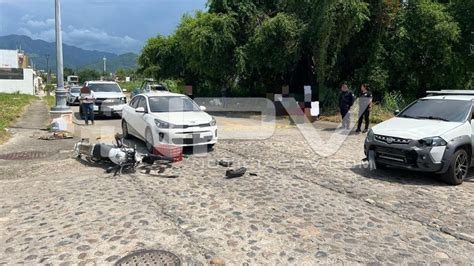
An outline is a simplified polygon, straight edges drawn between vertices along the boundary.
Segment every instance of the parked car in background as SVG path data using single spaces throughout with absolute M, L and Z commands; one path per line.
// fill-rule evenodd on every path
M 82 87 L 76 86 L 74 86 L 70 88 L 67 95 L 67 104 L 70 105 L 75 105 L 80 103 L 80 91 Z
M 86 81 L 85 86 L 89 87 L 93 92 L 96 99 L 94 106 L 94 113 L 111 117 L 114 116 L 121 116 L 122 112 L 124 106 L 126 106 L 127 100 L 126 96 L 123 92 L 119 85 L 115 82 L 109 81 Z M 79 111 L 82 113 L 82 110 Z
M 387 166 L 423 172 L 427 172 L 440 174 L 446 183 L 459 186 L 467 177 L 469 168 L 474 165 L 473 159 L 474 113 L 473 109 L 474 91 L 441 91 L 439 92 L 428 92 L 433 95 L 422 99 L 411 104 L 394 118 L 377 125 L 370 130 L 365 142 L 365 152 L 369 159 L 379 167 Z
M 124 107 L 122 119 L 122 129 L 124 137 L 135 136 L 146 142 L 147 149 L 151 151 L 156 144 L 169 144 L 181 146 L 189 146 L 206 145 L 211 149 L 218 141 L 216 120 L 211 116 L 205 112 L 205 107 L 200 107 L 189 97 L 184 95 L 161 91 L 136 95 L 131 101 L 130 104 Z
M 155 91 L 170 91 L 164 85 L 156 82 L 155 81 L 154 79 L 145 79 L 142 84 L 140 88 L 137 88 L 132 91 L 132 97 L 142 93 L 147 93 Z
M 70 86 L 75 86 L 79 85 L 79 78 L 78 76 L 70 75 L 71 76 L 67 76 L 66 83 Z

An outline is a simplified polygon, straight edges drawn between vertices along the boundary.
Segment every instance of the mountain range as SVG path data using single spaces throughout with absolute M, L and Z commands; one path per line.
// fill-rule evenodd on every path
M 128 53 L 120 55 L 108 52 L 94 51 L 88 50 L 65 44 L 63 44 L 63 48 L 64 66 L 74 70 L 78 70 L 87 68 L 96 70 L 102 72 L 103 68 L 103 57 L 107 58 L 107 72 L 114 72 L 118 69 L 133 69 L 137 68 L 137 61 L 138 55 L 134 53 Z M 27 36 L 21 35 L 9 35 L 5 36 L 0 36 L 0 49 L 21 49 L 29 56 L 30 62 L 36 69 L 47 70 L 48 56 L 49 54 L 49 67 L 54 72 L 56 65 L 56 47 L 55 43 L 48 42 L 41 40 L 34 40 Z

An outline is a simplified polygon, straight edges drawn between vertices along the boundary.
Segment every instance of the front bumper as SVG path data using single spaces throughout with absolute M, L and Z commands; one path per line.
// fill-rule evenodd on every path
M 448 162 L 449 156 L 447 156 L 447 147 L 428 147 L 420 145 L 418 141 L 414 140 L 407 144 L 389 144 L 381 141 L 375 140 L 370 141 L 367 139 L 364 146 L 365 153 L 368 157 L 369 151 L 374 151 L 375 157 L 375 161 L 380 164 L 387 165 L 392 167 L 422 172 L 441 173 L 445 172 L 446 166 Z
M 205 145 L 211 145 L 216 144 L 218 140 L 217 131 L 217 127 L 215 126 L 213 127 L 199 127 L 183 129 L 163 129 L 155 128 L 154 133 L 154 139 L 163 144 L 169 144 L 186 147 Z
M 109 115 L 113 115 L 117 114 L 121 115 L 124 107 L 127 105 L 125 104 L 113 105 L 105 104 L 106 103 L 99 105 L 94 105 L 94 112 L 100 114 Z

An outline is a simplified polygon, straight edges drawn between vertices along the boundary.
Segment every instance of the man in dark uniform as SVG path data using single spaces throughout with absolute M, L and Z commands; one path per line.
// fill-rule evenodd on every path
M 370 118 L 370 113 L 372 106 L 372 94 L 369 90 L 369 88 L 367 84 L 362 84 L 361 87 L 361 95 L 359 99 L 359 117 L 357 131 L 355 132 L 359 133 L 361 132 L 361 128 L 363 121 L 364 119 L 365 121 L 365 128 L 363 132 L 363 133 L 367 133 L 369 128 Z
M 349 90 L 348 85 L 344 82 L 341 86 L 341 93 L 339 97 L 339 105 L 340 111 L 342 118 L 342 128 L 348 130 L 350 130 L 350 110 L 354 102 L 354 97 L 353 93 Z

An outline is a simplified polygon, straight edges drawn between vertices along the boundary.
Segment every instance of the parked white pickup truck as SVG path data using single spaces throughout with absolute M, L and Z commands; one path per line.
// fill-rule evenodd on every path
M 370 161 L 380 169 L 386 166 L 424 172 L 428 172 L 440 174 L 445 182 L 454 185 L 462 184 L 466 178 L 470 167 L 474 166 L 473 155 L 474 109 L 473 111 L 474 91 L 439 91 L 435 92 L 428 92 L 430 96 L 418 100 L 410 105 L 403 112 L 396 113 L 396 117 L 375 126 L 370 130 L 365 142 L 365 153 Z

